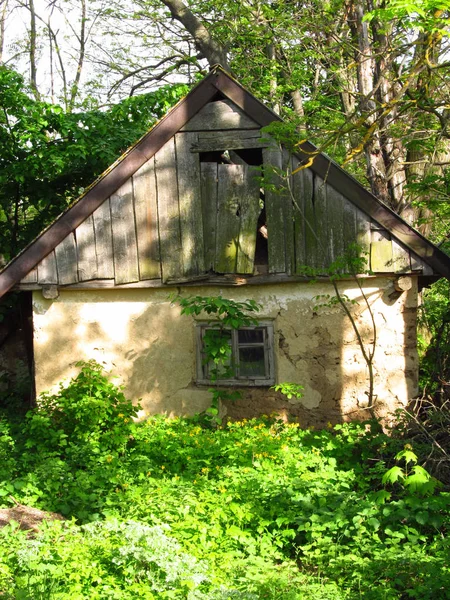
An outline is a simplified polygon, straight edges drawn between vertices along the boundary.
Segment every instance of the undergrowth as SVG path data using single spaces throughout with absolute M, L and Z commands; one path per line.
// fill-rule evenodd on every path
M 450 578 L 448 533 L 450 522 L 450 493 L 424 471 L 422 449 L 382 434 L 376 422 L 345 424 L 317 432 L 271 418 L 227 423 L 217 428 L 203 427 L 194 419 L 154 417 L 142 423 L 135 423 L 136 408 L 105 378 L 98 364 L 83 364 L 80 375 L 56 395 L 42 397 L 37 408 L 19 422 L 5 416 L 0 419 L 0 499 L 6 508 L 16 502 L 63 514 L 68 520 L 42 525 L 40 533 L 31 538 L 14 523 L 0 530 L 0 598 L 9 599 L 155 598 L 204 599 L 370 600 L 450 598 Z

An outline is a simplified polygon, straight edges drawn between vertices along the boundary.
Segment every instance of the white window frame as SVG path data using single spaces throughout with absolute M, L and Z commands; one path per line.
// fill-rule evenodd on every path
M 242 327 L 238 329 L 230 329 L 232 342 L 232 356 L 235 361 L 235 377 L 227 379 L 218 379 L 216 384 L 220 386 L 270 386 L 275 384 L 275 363 L 273 338 L 274 340 L 273 322 L 269 321 L 259 321 L 257 325 L 248 327 Z M 265 371 L 266 377 L 257 377 L 240 376 L 239 371 L 239 365 L 235 358 L 239 356 L 239 347 L 264 347 Z M 208 365 L 204 365 L 203 348 L 203 338 L 206 330 L 215 328 L 214 322 L 196 322 L 196 360 L 197 384 L 211 386 L 211 380 L 208 376 Z M 239 343 L 238 336 L 238 331 L 249 330 L 256 330 L 263 329 L 263 342 L 253 343 Z

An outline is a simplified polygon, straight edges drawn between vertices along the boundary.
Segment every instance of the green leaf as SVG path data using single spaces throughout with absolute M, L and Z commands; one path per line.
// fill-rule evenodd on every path
M 396 466 L 394 466 L 385 473 L 382 478 L 382 483 L 384 484 L 389 483 L 393 484 L 400 480 L 403 480 L 405 476 L 403 471 L 400 467 Z
M 410 462 L 417 463 L 417 455 L 412 451 L 411 447 L 405 445 L 405 449 L 397 454 L 395 458 L 399 461 L 399 460 L 404 459 L 406 464 Z
M 372 517 L 368 519 L 368 523 L 374 531 L 376 531 L 378 530 L 380 526 L 380 522 L 377 518 L 373 517 Z

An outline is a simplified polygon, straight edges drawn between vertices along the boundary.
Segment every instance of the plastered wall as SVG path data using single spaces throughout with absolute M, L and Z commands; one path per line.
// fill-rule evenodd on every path
M 62 291 L 56 300 L 45 300 L 39 291 L 33 295 L 33 314 L 37 393 L 54 388 L 60 381 L 76 374 L 75 362 L 94 358 L 116 377 L 115 382 L 125 385 L 125 393 L 134 399 L 140 399 L 146 413 L 191 414 L 204 410 L 210 403 L 208 388 L 196 386 L 195 324 L 192 317 L 181 316 L 179 307 L 170 303 L 167 289 L 136 289 L 132 290 Z M 340 306 L 318 306 L 317 295 L 335 294 L 329 283 L 288 283 L 283 284 L 220 289 L 216 287 L 181 288 L 181 295 L 220 295 L 238 300 L 252 298 L 261 304 L 260 318 L 274 321 L 276 382 L 294 382 L 304 385 L 304 397 L 288 399 L 268 388 L 243 388 L 241 399 L 222 407 L 229 416 L 239 418 L 275 412 L 297 418 L 306 426 L 368 417 L 367 405 L 368 369 L 350 321 Z M 354 282 L 341 282 L 341 291 L 357 303 L 351 305 L 359 331 L 368 347 L 376 334 L 375 369 L 376 413 L 384 417 L 416 394 L 418 364 L 416 346 L 417 283 L 413 277 L 411 290 L 397 293 L 392 278 L 371 278 L 364 282 L 364 292 L 369 301 L 376 328 L 371 325 L 370 312 Z

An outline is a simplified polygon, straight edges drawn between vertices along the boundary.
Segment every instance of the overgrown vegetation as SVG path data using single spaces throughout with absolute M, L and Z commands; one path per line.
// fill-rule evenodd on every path
M 14 501 L 63 514 L 69 521 L 42 525 L 40 534 L 30 538 L 13 523 L 0 531 L 0 587 L 3 598 L 98 598 L 313 599 L 326 600 L 424 598 L 449 598 L 450 584 L 448 528 L 450 524 L 450 493 L 421 469 L 425 457 L 421 446 L 406 447 L 404 441 L 381 434 L 375 422 L 342 425 L 322 431 L 304 430 L 296 423 L 285 423 L 272 418 L 230 423 L 214 429 L 204 428 L 195 420 L 155 417 L 138 424 L 133 419 L 136 409 L 106 378 L 98 364 L 83 364 L 79 376 L 54 396 L 44 396 L 37 407 L 20 423 L 4 415 L 0 422 L 0 495 L 5 507 Z
M 450 482 L 450 315 L 450 285 L 448 280 L 440 280 L 423 291 L 421 309 L 419 315 L 420 394 L 407 410 L 401 413 L 398 428 L 402 435 L 413 440 L 415 444 L 422 445 L 424 453 L 424 464 L 431 472 L 444 481 Z

